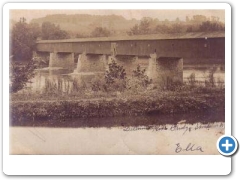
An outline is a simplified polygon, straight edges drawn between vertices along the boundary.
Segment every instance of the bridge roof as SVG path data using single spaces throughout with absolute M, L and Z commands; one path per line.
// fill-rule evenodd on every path
M 183 33 L 163 34 L 157 34 L 145 35 L 129 36 L 125 36 L 107 37 L 87 38 L 78 38 L 72 39 L 52 40 L 40 40 L 35 43 L 54 43 L 81 42 L 92 42 L 111 41 L 122 41 L 141 40 L 157 40 L 176 39 L 193 39 L 210 38 L 224 38 L 225 36 L 225 32 L 191 32 L 187 33 Z

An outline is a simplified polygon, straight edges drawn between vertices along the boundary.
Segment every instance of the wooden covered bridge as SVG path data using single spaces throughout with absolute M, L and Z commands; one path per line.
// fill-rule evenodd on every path
M 74 56 L 79 54 L 78 62 L 78 66 L 77 70 L 79 73 L 84 72 L 96 72 L 105 71 L 110 61 L 114 59 L 119 63 L 123 65 L 127 72 L 131 72 L 139 64 L 148 69 L 148 75 L 154 80 L 158 80 L 164 78 L 170 78 L 174 81 L 183 81 L 183 60 L 185 64 L 224 64 L 225 60 L 225 32 L 193 32 L 191 33 L 169 34 L 145 35 L 137 36 L 115 37 L 88 38 L 78 39 L 50 40 L 40 40 L 36 42 L 36 49 L 35 56 L 45 57 L 49 57 L 49 67 L 75 68 Z

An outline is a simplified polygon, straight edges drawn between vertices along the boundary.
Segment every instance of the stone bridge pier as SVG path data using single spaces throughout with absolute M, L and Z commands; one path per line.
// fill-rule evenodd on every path
M 49 66 L 50 68 L 57 67 L 71 69 L 75 68 L 74 67 L 74 53 L 70 53 L 56 52 L 51 52 L 50 55 L 49 62 Z
M 153 83 L 158 84 L 165 87 L 173 83 L 183 83 L 183 58 L 177 57 L 158 57 L 156 53 L 154 53 L 147 56 L 123 56 L 125 55 L 108 56 L 108 61 L 106 62 L 110 63 L 114 60 L 118 64 L 123 66 L 128 77 L 131 77 L 133 73 L 133 70 L 136 70 L 138 65 L 140 65 L 141 69 L 146 69 L 146 70 L 145 74 L 151 79 L 152 79 Z
M 70 69 L 74 68 L 74 53 L 58 52 L 38 52 L 34 51 L 33 54 L 33 58 L 34 60 L 43 62 L 47 64 L 48 64 L 49 68 L 63 68 Z
M 165 86 L 167 86 L 172 83 L 178 83 L 182 84 L 183 82 L 183 58 L 173 57 L 169 57 L 165 58 L 159 57 L 157 63 L 157 69 L 158 79 L 157 83 L 162 84 Z
M 78 60 L 77 67 L 75 71 L 77 73 L 104 73 L 107 68 L 107 55 L 101 54 L 87 54 L 84 52 L 85 53 L 79 54 Z

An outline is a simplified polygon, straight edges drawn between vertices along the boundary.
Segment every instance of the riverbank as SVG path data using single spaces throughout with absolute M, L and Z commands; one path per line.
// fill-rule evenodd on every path
M 123 93 L 118 95 L 107 98 L 104 96 L 95 96 L 95 98 L 90 98 L 75 96 L 64 96 L 60 97 L 54 96 L 48 99 L 44 98 L 39 99 L 36 95 L 32 99 L 30 95 L 28 99 L 17 98 L 17 96 L 12 96 L 10 103 L 11 124 L 22 124 L 19 122 L 29 121 L 31 126 L 32 122 L 40 121 L 44 122 L 49 119 L 57 121 L 66 121 L 77 118 L 85 121 L 89 118 L 102 118 L 102 120 L 107 119 L 106 117 L 127 117 L 152 116 L 199 113 L 208 114 L 219 113 L 224 116 L 225 106 L 225 94 L 224 89 L 209 88 L 207 89 L 194 89 L 187 91 L 163 91 L 165 92 L 150 91 L 147 93 L 127 95 Z M 104 126 L 104 122 L 102 122 L 102 126 Z M 121 125 L 121 122 L 117 123 Z M 176 121 L 171 123 L 177 123 Z

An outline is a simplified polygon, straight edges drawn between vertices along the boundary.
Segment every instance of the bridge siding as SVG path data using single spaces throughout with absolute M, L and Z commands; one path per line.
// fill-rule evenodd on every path
M 224 36 L 219 38 L 208 38 L 207 40 L 203 38 L 195 39 L 177 39 L 155 40 L 134 40 L 118 41 L 114 41 L 117 45 L 117 55 L 147 56 L 152 53 L 156 52 L 159 57 L 181 57 L 184 59 L 205 59 L 205 61 L 208 59 L 215 59 L 224 63 L 225 55 L 225 40 Z M 112 41 L 101 41 L 97 42 L 72 42 L 50 43 L 37 43 L 37 51 L 48 52 L 66 52 L 81 53 L 85 51 L 88 54 L 111 54 L 111 45 Z

